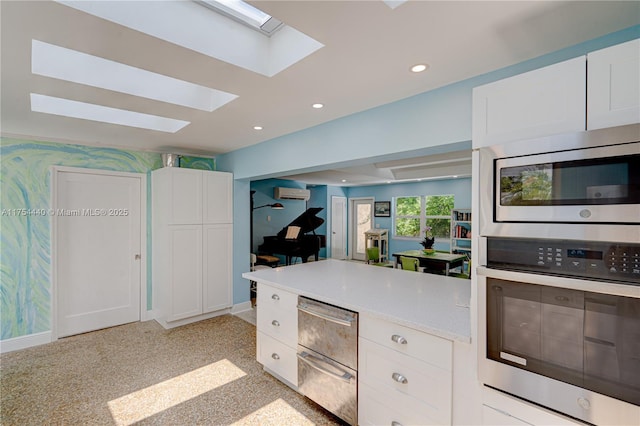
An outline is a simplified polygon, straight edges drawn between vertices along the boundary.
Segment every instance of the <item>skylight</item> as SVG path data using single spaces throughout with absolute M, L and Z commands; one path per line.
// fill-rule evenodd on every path
M 172 133 L 176 132 L 191 123 L 186 121 L 152 115 L 93 104 L 39 94 L 31 93 L 31 111 L 82 119 L 127 126 Z
M 32 73 L 45 76 L 142 97 L 210 112 L 237 98 L 237 95 L 213 89 L 113 61 L 32 39 Z
M 201 5 L 191 1 L 78 1 L 56 0 L 56 2 L 143 33 L 192 50 L 208 56 L 269 77 L 273 76 L 321 48 L 322 44 L 289 26 L 283 25 L 271 37 L 212 10 L 205 10 Z M 263 25 L 270 25 L 271 19 Z
M 259 30 L 269 36 L 282 26 L 282 22 L 249 4 L 241 0 L 194 0 L 199 4 L 231 17 L 244 23 L 255 29 Z

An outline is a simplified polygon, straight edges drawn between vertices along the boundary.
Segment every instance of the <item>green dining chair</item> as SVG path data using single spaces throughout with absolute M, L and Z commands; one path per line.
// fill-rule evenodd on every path
M 379 248 L 377 247 L 371 247 L 366 249 L 367 259 L 367 263 L 378 263 L 379 259 Z
M 403 270 L 418 271 L 418 268 L 419 264 L 418 259 L 408 257 L 400 256 L 400 262 Z

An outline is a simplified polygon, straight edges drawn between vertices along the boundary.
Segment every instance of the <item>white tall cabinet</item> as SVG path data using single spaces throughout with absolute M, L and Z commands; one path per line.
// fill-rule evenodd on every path
M 166 328 L 170 328 L 228 312 L 232 304 L 232 242 L 233 224 L 232 201 L 232 177 L 230 173 L 166 167 L 152 172 L 152 236 L 153 246 L 152 255 L 153 309 L 156 320 Z

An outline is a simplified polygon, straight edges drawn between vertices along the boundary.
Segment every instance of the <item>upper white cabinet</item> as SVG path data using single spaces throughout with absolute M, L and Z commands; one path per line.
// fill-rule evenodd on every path
M 152 172 L 153 276 L 153 306 L 156 319 L 167 328 L 195 321 L 226 312 L 232 304 L 232 242 L 233 238 L 232 211 L 232 175 L 228 173 L 166 167 Z
M 587 129 L 596 129 L 636 123 L 640 122 L 640 38 L 587 54 L 588 68 Z
M 203 223 L 229 223 L 233 222 L 233 202 L 232 195 L 233 181 L 231 173 L 221 172 L 208 172 L 203 174 Z
M 154 193 L 154 219 L 169 224 L 232 223 L 232 173 L 168 167 L 153 171 L 152 177 Z
M 473 93 L 473 125 L 472 129 L 473 147 L 475 148 L 558 133 L 585 130 L 586 88 L 585 56 L 583 56 L 474 88 Z
M 473 93 L 473 115 L 472 136 L 474 148 L 556 134 L 610 127 L 640 122 L 640 38 L 563 62 L 474 88 Z

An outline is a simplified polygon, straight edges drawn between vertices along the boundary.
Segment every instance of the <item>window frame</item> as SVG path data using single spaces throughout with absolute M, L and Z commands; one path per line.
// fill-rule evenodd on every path
M 410 241 L 421 241 L 425 235 L 421 234 L 426 227 L 428 219 L 443 219 L 451 221 L 451 211 L 450 211 L 448 215 L 426 215 L 427 201 L 427 197 L 449 196 L 453 197 L 453 204 L 451 210 L 455 210 L 455 194 L 449 194 L 412 195 L 406 195 L 393 197 L 393 220 L 392 224 L 393 228 L 393 233 L 392 238 L 399 240 Z M 397 235 L 397 219 L 419 219 L 420 225 L 419 235 L 417 237 L 403 236 Z M 397 214 L 397 200 L 401 198 L 418 198 L 420 205 L 420 215 L 403 215 L 401 216 Z M 435 242 L 449 242 L 451 238 L 451 227 L 449 222 L 449 227 L 448 236 L 444 237 L 435 237 Z

